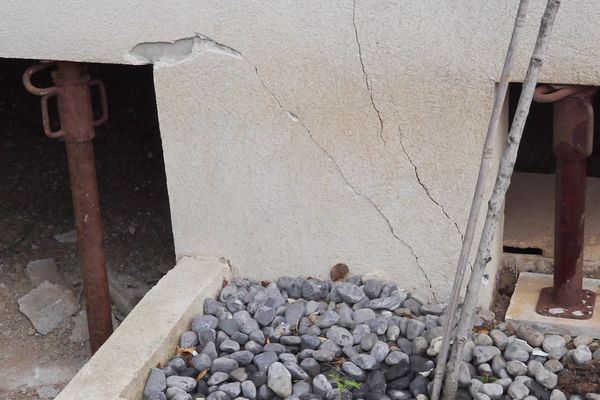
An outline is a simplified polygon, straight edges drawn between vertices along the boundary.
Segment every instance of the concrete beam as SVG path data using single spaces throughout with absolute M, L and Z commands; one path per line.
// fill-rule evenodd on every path
M 223 280 L 230 278 L 230 269 L 226 262 L 217 258 L 183 257 L 172 270 L 159 281 L 138 304 L 106 342 L 76 375 L 55 400 L 137 400 L 141 399 L 149 368 L 167 362 L 178 343 L 179 335 L 189 327 L 192 317 L 202 312 L 204 299 L 215 296 L 222 286 Z

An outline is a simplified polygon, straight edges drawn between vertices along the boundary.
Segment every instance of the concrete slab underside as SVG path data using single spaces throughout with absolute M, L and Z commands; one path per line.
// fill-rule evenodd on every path
M 596 338 L 600 338 L 600 313 L 597 305 L 594 311 L 592 318 L 585 320 L 579 320 L 562 318 L 548 317 L 537 314 L 535 310 L 541 289 L 552 286 L 553 282 L 553 275 L 548 275 L 523 272 L 520 275 L 505 318 L 507 322 L 527 323 L 546 333 L 568 334 L 573 336 L 582 335 L 587 335 Z M 590 290 L 598 294 L 600 293 L 600 280 L 584 278 L 583 288 Z
M 527 173 L 515 173 L 512 178 L 510 188 L 507 195 L 505 210 L 504 245 L 519 248 L 536 248 L 541 249 L 543 258 L 553 258 L 554 248 L 554 175 Z M 587 182 L 585 232 L 584 245 L 584 260 L 592 263 L 600 261 L 600 179 L 588 177 Z
M 172 270 L 158 282 L 138 304 L 119 327 L 78 373 L 56 399 L 61 400 L 141 400 L 143 390 L 150 368 L 167 361 L 173 353 L 179 340 L 179 335 L 189 327 L 192 317 L 202 312 L 204 299 L 215 296 L 221 288 L 224 279 L 230 279 L 230 270 L 227 263 L 217 258 L 201 258 L 183 257 Z

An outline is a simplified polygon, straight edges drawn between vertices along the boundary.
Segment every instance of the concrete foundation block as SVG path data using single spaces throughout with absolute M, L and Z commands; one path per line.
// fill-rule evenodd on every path
M 138 304 L 106 342 L 76 375 L 56 399 L 61 400 L 140 400 L 150 368 L 167 361 L 173 353 L 178 342 L 180 333 L 188 329 L 193 316 L 202 312 L 204 299 L 215 296 L 223 285 L 223 279 L 230 279 L 230 269 L 226 262 L 218 258 L 183 257 L 172 270 L 159 281 Z
M 505 318 L 506 322 L 525 323 L 534 327 L 545 333 L 566 334 L 574 336 L 584 335 L 596 338 L 600 338 L 600 315 L 599 308 L 600 306 L 597 300 L 593 315 L 590 319 L 582 320 L 544 316 L 539 314 L 535 311 L 540 293 L 543 288 L 553 286 L 553 279 L 552 275 L 523 272 L 520 275 Z M 583 289 L 590 290 L 600 295 L 600 280 L 596 279 L 584 278 L 583 283 Z

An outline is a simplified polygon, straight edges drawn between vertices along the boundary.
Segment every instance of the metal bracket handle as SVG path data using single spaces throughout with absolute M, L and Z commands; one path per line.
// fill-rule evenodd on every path
M 99 92 L 100 98 L 100 103 L 101 111 L 100 117 L 93 122 L 94 128 L 104 123 L 108 118 L 108 108 L 106 92 L 105 86 L 103 82 L 98 79 L 94 79 L 89 82 L 90 90 L 93 86 L 97 86 Z
M 52 131 L 50 123 L 50 118 L 48 110 L 48 100 L 52 97 L 61 95 L 61 90 L 60 85 L 43 88 L 38 87 L 32 84 L 31 79 L 33 75 L 56 64 L 55 62 L 37 64 L 27 69 L 24 73 L 22 78 L 23 84 L 27 91 L 35 95 L 41 96 L 41 105 L 42 123 L 44 131 L 47 137 L 55 139 L 65 137 L 65 132 L 61 129 L 57 131 Z M 93 126 L 96 127 L 104 123 L 108 118 L 108 108 L 105 84 L 100 79 L 95 79 L 88 82 L 90 89 L 97 86 L 100 98 L 100 117 L 93 121 Z
M 48 109 L 48 99 L 54 96 L 58 96 L 58 89 L 49 94 L 43 95 L 41 98 L 41 104 L 42 122 L 44 131 L 47 137 L 54 139 L 61 138 L 65 136 L 65 132 L 61 129 L 57 131 L 52 131 L 50 124 L 50 119 Z
M 56 93 L 59 89 L 55 86 L 44 88 L 40 88 L 35 86 L 31 83 L 31 79 L 32 75 L 43 70 L 51 67 L 55 65 L 54 61 L 49 63 L 40 63 L 26 69 L 23 75 L 22 80 L 23 84 L 27 91 L 35 95 L 43 96 Z

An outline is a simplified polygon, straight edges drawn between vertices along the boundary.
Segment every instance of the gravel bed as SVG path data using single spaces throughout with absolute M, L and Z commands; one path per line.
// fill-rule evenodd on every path
M 145 400 L 231 400 L 235 399 L 346 400 L 354 399 L 381 400 L 427 399 L 442 338 L 441 334 L 445 308 L 445 304 L 426 304 L 420 296 L 402 291 L 393 283 L 353 276 L 345 281 L 324 281 L 316 279 L 282 277 L 275 284 L 236 278 L 223 288 L 218 298 L 205 300 L 203 315 L 194 317 L 190 329 L 181 335 L 177 354 L 164 367 L 151 369 L 144 391 Z M 467 345 L 460 370 L 460 390 L 456 399 L 543 399 L 600 400 L 600 395 L 592 393 L 568 395 L 558 389 L 559 375 L 566 372 L 565 365 L 582 368 L 600 358 L 599 344 L 591 338 L 545 335 L 527 326 L 514 327 L 501 323 L 493 326 L 493 314 L 488 311 L 476 314 L 476 330 Z

